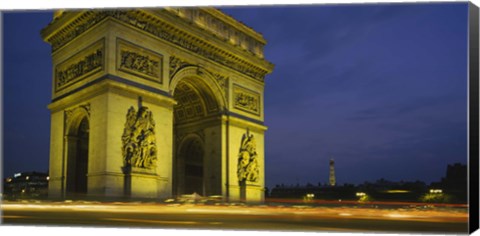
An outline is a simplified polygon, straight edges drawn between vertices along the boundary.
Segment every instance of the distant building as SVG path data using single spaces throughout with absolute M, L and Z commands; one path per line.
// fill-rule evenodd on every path
M 347 200 L 356 200 L 356 188 L 352 185 L 347 184 L 342 186 L 319 185 L 317 186 L 310 184 L 302 186 L 299 185 L 293 186 L 278 185 L 270 191 L 270 198 L 298 199 L 302 199 L 307 196 L 311 196 L 311 199 L 330 200 L 340 200 L 338 199 Z
M 27 198 L 46 197 L 48 192 L 48 184 L 49 178 L 48 174 L 44 173 L 36 172 L 23 172 L 21 173 L 16 173 L 13 177 L 9 177 L 4 179 L 3 192 L 4 198 Z
M 436 189 L 441 189 L 443 193 L 444 193 L 453 197 L 452 202 L 458 202 L 467 203 L 467 190 L 468 178 L 467 165 L 459 163 L 455 163 L 447 166 L 446 175 L 440 182 L 436 182 L 431 184 L 431 188 Z
M 401 181 L 397 182 L 389 181 L 384 179 L 380 179 L 373 183 L 366 182 L 366 183 L 356 186 L 349 184 L 331 186 L 330 183 L 324 185 L 320 184 L 316 186 L 311 184 L 303 185 L 290 185 L 292 186 L 278 185 L 272 189 L 270 195 L 271 198 L 293 199 L 303 199 L 310 196 L 311 199 L 320 200 L 361 200 L 363 195 L 369 201 L 394 201 L 417 202 L 422 195 L 426 193 L 428 189 L 426 184 L 420 181 L 410 182 Z
M 371 200 L 386 201 L 400 201 L 417 202 L 422 195 L 426 193 L 428 189 L 426 184 L 421 181 L 409 182 L 403 181 L 397 182 L 386 180 L 382 178 L 374 182 L 375 183 L 365 182 L 364 184 L 358 185 L 358 191 L 366 194 Z
M 438 194 L 439 198 L 432 199 L 432 202 L 442 202 L 463 203 L 467 203 L 467 182 L 468 178 L 467 166 L 459 163 L 448 165 L 446 175 L 440 182 L 436 182 L 429 185 L 421 181 L 390 181 L 382 178 L 373 182 L 367 182 L 355 186 L 347 184 L 340 186 L 336 186 L 333 158 L 330 162 L 330 174 L 329 183 L 314 185 L 310 184 L 304 185 L 292 185 L 288 186 L 281 184 L 272 189 L 270 193 L 270 198 L 296 199 L 339 200 L 377 201 L 392 202 L 415 202 L 424 201 L 424 197 L 432 194 Z

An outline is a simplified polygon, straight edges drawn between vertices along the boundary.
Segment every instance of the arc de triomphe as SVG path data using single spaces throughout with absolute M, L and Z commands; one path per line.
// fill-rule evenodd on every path
M 264 201 L 264 131 L 263 95 L 265 75 L 273 71 L 273 65 L 264 59 L 263 48 L 266 42 L 262 35 L 214 8 L 164 8 L 136 10 L 57 11 L 52 22 L 42 30 L 42 38 L 52 46 L 53 71 L 51 113 L 51 135 L 49 196 L 65 198 L 80 196 L 150 198 L 160 199 L 195 193 L 205 196 L 220 195 L 230 201 L 244 200 L 253 202 Z

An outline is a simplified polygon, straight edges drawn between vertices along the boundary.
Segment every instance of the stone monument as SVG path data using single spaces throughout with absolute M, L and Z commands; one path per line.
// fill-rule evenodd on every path
M 260 202 L 264 200 L 264 131 L 264 77 L 273 70 L 273 65 L 263 58 L 263 48 L 266 42 L 262 35 L 215 8 L 167 8 L 160 9 L 56 11 L 52 22 L 40 32 L 44 40 L 51 44 L 53 67 L 51 114 L 51 135 L 49 196 L 64 198 L 80 196 L 160 199 L 195 193 L 203 196 L 220 195 L 227 201 Z

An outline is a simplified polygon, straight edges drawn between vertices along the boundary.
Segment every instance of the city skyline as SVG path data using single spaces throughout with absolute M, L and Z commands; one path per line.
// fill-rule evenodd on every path
M 467 3 L 423 4 L 372 4 L 338 6 L 252 7 L 220 8 L 226 13 L 262 34 L 266 39 L 265 58 L 275 64 L 274 72 L 266 77 L 265 106 L 265 123 L 269 128 L 266 133 L 266 187 L 282 183 L 328 182 L 328 160 L 335 159 L 336 183 L 358 183 L 379 179 L 437 181 L 444 175 L 446 166 L 455 162 L 467 163 Z M 48 170 L 50 113 L 46 107 L 51 100 L 51 63 L 49 45 L 40 39 L 40 30 L 52 20 L 52 12 L 4 13 L 4 152 L 3 159 L 4 177 L 25 171 L 44 171 Z

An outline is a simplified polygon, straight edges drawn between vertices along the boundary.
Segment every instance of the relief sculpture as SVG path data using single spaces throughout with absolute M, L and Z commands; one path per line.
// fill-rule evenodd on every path
M 237 93 L 235 97 L 235 105 L 252 111 L 256 112 L 258 111 L 257 102 L 255 98 L 244 93 Z
M 259 115 L 260 113 L 260 107 L 259 98 L 260 96 L 256 93 L 252 91 L 251 93 L 248 89 L 244 89 L 238 86 L 234 86 L 234 107 L 238 109 Z
M 259 173 L 258 158 L 256 150 L 256 142 L 252 133 L 251 135 L 247 129 L 247 133 L 244 134 L 242 138 L 238 159 L 237 173 L 239 182 L 249 181 L 250 182 L 257 182 L 259 177 Z
M 162 67 L 163 61 L 163 57 L 162 55 L 143 47 L 139 46 L 127 41 L 117 37 L 117 60 L 116 65 L 118 70 L 124 72 L 153 81 L 159 83 L 163 83 L 163 72 Z
M 97 49 L 92 53 L 87 55 L 81 59 L 74 63 L 72 63 L 67 66 L 63 67 L 58 67 L 56 70 L 56 88 L 57 90 L 62 88 L 78 78 L 91 72 L 97 69 L 102 67 L 103 59 L 103 49 Z
M 155 124 L 152 113 L 147 107 L 142 106 L 137 113 L 134 107 L 130 107 L 127 114 L 127 119 L 122 137 L 123 145 L 122 153 L 124 158 L 124 165 L 127 167 L 132 167 L 152 169 L 156 167 L 157 154 L 155 134 Z
M 121 52 L 121 59 L 120 68 L 125 69 L 132 70 L 137 72 L 154 77 L 159 77 L 159 61 L 154 60 L 148 56 L 145 56 L 134 52 L 123 50 Z

